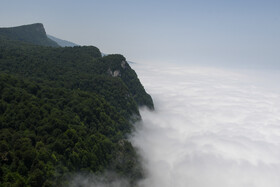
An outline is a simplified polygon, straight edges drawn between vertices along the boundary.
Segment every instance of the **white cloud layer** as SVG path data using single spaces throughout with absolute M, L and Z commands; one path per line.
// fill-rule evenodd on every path
M 155 103 L 156 111 L 152 112 L 145 109 L 140 110 L 143 120 L 132 139 L 134 145 L 138 147 L 143 158 L 143 163 L 148 173 L 148 177 L 140 183 L 140 187 L 187 187 L 218 187 L 280 187 L 280 92 L 272 87 L 272 83 L 266 80 L 248 75 L 245 71 L 241 73 L 233 70 L 189 67 L 156 67 L 133 64 L 133 68 L 135 69 L 147 91 L 152 95 Z
M 70 181 L 68 187 L 129 187 L 130 185 L 127 179 L 125 179 L 114 173 L 110 172 L 105 172 L 101 175 L 87 174 L 81 174 L 83 173 L 78 174 L 78 173 L 74 176 L 73 176 L 68 180 Z

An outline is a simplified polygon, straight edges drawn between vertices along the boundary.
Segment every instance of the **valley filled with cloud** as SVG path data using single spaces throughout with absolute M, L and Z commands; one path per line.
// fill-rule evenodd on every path
M 280 187 L 280 94 L 275 83 L 265 74 L 221 68 L 193 67 L 184 66 L 180 67 L 133 64 L 145 88 L 152 96 L 155 103 L 155 111 L 150 111 L 144 108 L 140 111 L 144 121 L 136 125 L 137 129 L 132 139 L 133 144 L 137 147 L 143 159 L 143 164 L 147 172 L 147 178 L 141 182 L 139 186 L 157 186 L 168 187 L 172 186 L 181 187 L 189 186 L 194 187 L 214 187 L 218 186 L 237 187 Z

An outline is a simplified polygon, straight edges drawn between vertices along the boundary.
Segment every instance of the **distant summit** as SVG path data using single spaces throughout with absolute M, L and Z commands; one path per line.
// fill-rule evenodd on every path
M 8 38 L 8 39 L 25 42 L 30 43 L 37 45 L 46 46 L 59 47 L 59 46 L 56 42 L 52 40 L 47 37 L 46 32 L 44 28 L 43 24 L 39 23 L 34 23 L 36 24 L 25 25 L 14 27 L 0 28 L 0 37 Z
M 70 47 L 79 46 L 79 45 L 69 41 L 63 40 L 47 34 L 47 37 L 54 41 L 59 45 L 62 47 Z

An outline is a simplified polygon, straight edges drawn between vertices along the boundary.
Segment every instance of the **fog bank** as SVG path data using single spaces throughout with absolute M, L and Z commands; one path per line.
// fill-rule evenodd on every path
M 129 180 L 123 178 L 115 173 L 106 171 L 108 172 L 104 172 L 102 175 L 86 174 L 84 173 L 76 174 L 70 178 L 69 179 L 69 185 L 66 187 L 130 187 L 130 185 Z
M 132 140 L 133 144 L 139 149 L 143 159 L 143 164 L 147 172 L 147 178 L 139 183 L 140 187 L 168 187 L 172 186 L 181 187 L 215 187 L 219 186 L 230 187 L 280 187 L 280 93 L 275 80 L 270 80 L 273 76 L 269 78 L 259 72 L 250 73 L 245 71 L 240 72 L 232 70 L 194 67 L 157 67 L 132 64 L 145 88 L 152 96 L 155 103 L 156 111 L 152 112 L 145 109 L 140 110 L 144 122 L 137 124 L 138 128 Z

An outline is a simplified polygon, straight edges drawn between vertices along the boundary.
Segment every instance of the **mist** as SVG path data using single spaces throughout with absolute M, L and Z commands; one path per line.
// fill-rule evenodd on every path
M 83 173 L 78 174 L 78 173 L 73 176 L 69 179 L 69 183 L 68 187 L 130 187 L 129 180 L 123 178 L 115 173 L 107 171 L 103 173 L 102 174 L 102 175 L 87 174 Z
M 146 90 L 153 98 L 155 105 L 155 111 L 150 111 L 145 108 L 141 108 L 142 122 L 135 124 L 137 129 L 131 140 L 143 159 L 142 163 L 147 174 L 146 178 L 139 183 L 139 187 L 169 187 L 173 186 L 180 187 L 215 187 L 219 186 L 230 187 L 280 187 L 280 92 L 277 83 L 279 72 L 275 71 L 266 72 L 220 68 L 194 67 L 184 66 L 180 67 L 132 64 Z

